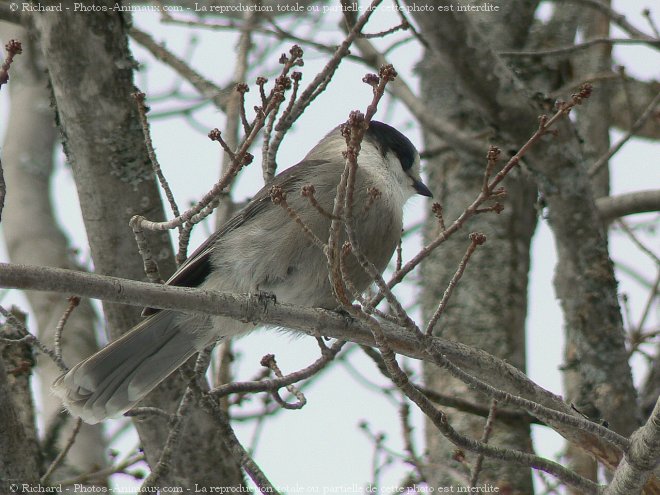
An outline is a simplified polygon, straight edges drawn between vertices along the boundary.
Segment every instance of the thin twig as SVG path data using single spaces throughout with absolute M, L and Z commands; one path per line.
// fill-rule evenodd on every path
M 432 335 L 435 326 L 444 311 L 453 292 L 457 284 L 464 272 L 470 258 L 480 244 L 481 246 L 486 240 L 486 236 L 481 233 L 473 233 L 469 235 L 471 242 L 459 264 L 455 273 L 449 283 L 437 308 L 428 323 L 425 331 L 426 335 Z
M 375 33 L 361 33 L 359 37 L 366 39 L 382 38 L 401 30 L 405 30 L 409 29 L 410 25 L 405 19 L 398 25 L 383 31 Z
M 409 28 L 413 34 L 424 48 L 429 49 L 430 45 L 417 29 L 416 29 L 414 25 L 408 18 L 406 14 L 406 7 L 402 6 L 399 0 L 394 0 L 395 6 L 398 13 L 402 20 L 408 23 Z
M 620 219 L 616 221 L 616 223 L 636 246 L 643 252 L 649 256 L 656 266 L 660 266 L 660 257 L 657 255 L 640 240 L 632 229 L 628 226 L 626 222 Z
M 248 121 L 245 105 L 245 94 L 249 91 L 249 87 L 246 83 L 250 66 L 249 57 L 254 46 L 253 41 L 253 28 L 256 24 L 256 12 L 248 10 L 243 13 L 243 22 L 236 48 L 236 55 L 233 76 L 233 80 L 237 81 L 235 90 L 227 102 L 226 113 L 226 120 L 224 133 L 227 146 L 222 146 L 225 151 L 222 155 L 220 170 L 220 176 L 227 174 L 231 169 L 235 159 L 235 155 L 231 150 L 238 149 L 240 140 L 240 130 L 243 130 L 244 135 L 249 135 L 252 126 Z M 228 185 L 223 194 L 218 196 L 217 201 L 213 202 L 215 208 L 204 210 L 204 213 L 216 210 L 215 227 L 219 228 L 227 222 L 234 209 L 231 195 L 235 182 L 231 181 Z M 182 258 L 188 248 L 180 242 L 178 258 Z M 187 224 L 190 230 L 197 223 L 197 219 L 192 220 Z
M 583 100 L 589 97 L 592 89 L 590 84 L 585 84 L 578 92 L 573 95 L 570 102 L 561 104 L 552 117 L 542 116 L 539 120 L 539 127 L 528 140 L 496 175 L 489 182 L 487 192 L 481 191 L 475 200 L 459 216 L 448 228 L 442 230 L 439 235 L 403 266 L 401 270 L 394 273 L 387 285 L 388 289 L 392 289 L 396 285 L 423 260 L 428 256 L 466 223 L 468 219 L 477 214 L 480 206 L 494 195 L 499 195 L 502 191 L 496 188 L 528 152 L 541 138 L 552 131 L 552 126 L 560 119 L 568 115 L 573 107 L 581 104 Z M 376 306 L 386 295 L 380 291 L 370 299 L 371 306 Z
M 259 25 L 253 27 L 253 32 L 273 37 L 283 41 L 291 41 L 300 45 L 305 45 L 325 53 L 334 53 L 337 47 L 332 45 L 321 43 L 310 38 L 303 38 L 281 28 L 272 17 L 268 16 L 266 11 L 262 13 L 273 29 L 269 29 L 263 26 Z M 228 20 L 224 22 L 214 22 L 179 19 L 172 17 L 162 22 L 171 24 L 204 29 L 215 31 L 239 31 L 244 28 L 241 23 L 232 20 Z M 362 61 L 360 57 L 353 54 L 348 54 L 346 58 L 356 61 Z
M 571 0 L 572 2 L 586 5 L 600 11 L 611 19 L 616 24 L 632 36 L 647 39 L 653 42 L 654 38 L 650 36 L 638 29 L 630 23 L 627 20 L 623 14 L 621 14 L 613 9 L 607 4 L 600 0 Z M 565 2 L 565 0 L 554 0 L 557 2 Z
M 648 106 L 634 123 L 631 127 L 629 131 L 602 156 L 589 168 L 588 173 L 591 178 L 596 175 L 602 166 L 606 164 L 612 156 L 618 152 L 623 146 L 627 142 L 635 135 L 637 131 L 643 127 L 646 122 L 655 113 L 655 108 L 660 102 L 660 91 L 652 100 Z
M 260 392 L 273 392 L 279 389 L 308 378 L 314 375 L 323 369 L 330 362 L 334 359 L 346 343 L 342 341 L 337 341 L 332 346 L 322 353 L 322 356 L 310 365 L 293 373 L 275 378 L 270 379 L 266 378 L 259 380 L 248 382 L 234 382 L 221 385 L 210 391 L 209 394 L 215 399 L 221 398 L 233 393 Z
M 468 153 L 475 156 L 481 156 L 483 149 L 477 137 L 462 131 L 459 127 L 444 119 L 437 118 L 433 113 L 428 111 L 428 106 L 424 100 L 420 98 L 403 77 L 397 77 L 387 88 L 398 100 L 402 102 L 423 126 L 425 130 L 432 132 L 440 137 L 453 149 L 457 149 L 464 153 Z M 360 50 L 367 64 L 376 70 L 390 63 L 383 53 L 376 49 L 373 43 L 369 39 L 358 38 L 355 42 L 356 47 Z
M 150 282 L 161 284 L 164 282 L 160 274 L 158 266 L 154 259 L 145 234 L 144 232 L 143 223 L 140 219 L 144 218 L 140 216 L 133 216 L 129 222 L 129 225 L 133 232 L 138 251 L 143 261 L 143 270 Z
M 561 55 L 569 54 L 600 44 L 607 44 L 611 45 L 620 44 L 648 44 L 655 46 L 660 45 L 660 40 L 655 40 L 632 38 L 614 38 L 600 37 L 590 39 L 578 44 L 562 47 L 524 51 L 499 51 L 497 55 L 508 57 L 535 57 Z
M 44 475 L 41 477 L 40 482 L 43 485 L 49 485 L 50 477 L 56 468 L 61 464 L 68 454 L 74 443 L 82 425 L 82 419 L 77 418 L 70 436 L 67 441 L 63 449 L 59 452 L 57 456 L 49 466 Z
M 159 480 L 170 472 L 174 451 L 177 447 L 184 428 L 184 421 L 193 402 L 194 393 L 192 388 L 189 384 L 180 400 L 177 410 L 170 421 L 168 434 L 166 442 L 162 450 L 156 466 L 142 484 L 140 488 L 140 493 L 149 493 L 159 486 Z M 203 375 L 206 370 L 209 361 L 210 349 L 206 349 L 198 354 L 195 366 L 195 374 L 199 375 Z
M 124 473 L 126 469 L 136 464 L 145 460 L 145 456 L 142 452 L 126 459 L 118 464 L 96 471 L 89 473 L 82 474 L 76 477 L 62 480 L 57 482 L 63 486 L 70 486 L 97 480 L 105 480 L 110 475 L 118 473 Z
M 132 94 L 136 101 L 138 113 L 144 136 L 144 140 L 147 148 L 147 152 L 151 162 L 153 171 L 154 171 L 165 194 L 171 209 L 174 216 L 180 216 L 179 209 L 169 184 L 164 176 L 163 172 L 156 155 L 153 145 L 151 135 L 149 122 L 147 116 L 147 108 L 145 103 L 146 95 L 142 92 L 137 92 Z
M 481 442 L 488 443 L 493 430 L 494 423 L 497 410 L 497 400 L 492 399 L 488 415 L 481 439 Z M 469 487 L 472 488 L 477 484 L 478 478 L 482 468 L 484 458 L 485 458 L 483 454 L 479 454 L 476 459 L 470 476 Z
M 323 216 L 331 220 L 335 218 L 332 214 L 324 209 L 320 204 L 315 197 L 315 188 L 313 184 L 306 184 L 301 189 L 301 195 L 309 200 L 312 207 Z
M 6 322 L 17 330 L 21 336 L 21 338 L 17 340 L 11 339 L 1 339 L 4 341 L 11 343 L 25 343 L 36 347 L 43 353 L 49 356 L 60 369 L 61 371 L 65 373 L 69 371 L 69 369 L 60 357 L 54 351 L 44 344 L 35 336 L 31 334 L 20 320 L 8 310 L 1 306 L 0 307 L 0 313 L 6 318 Z
M 275 127 L 276 133 L 271 143 L 271 154 L 269 159 L 273 161 L 284 137 L 292 125 L 319 94 L 323 92 L 331 80 L 342 60 L 349 55 L 349 49 L 350 47 L 379 5 L 384 0 L 372 0 L 371 4 L 364 11 L 341 44 L 335 51 L 331 58 L 300 95 L 296 103 L 291 110 L 286 116 L 282 116 Z M 274 168 L 274 165 L 269 164 L 269 168 Z
M 143 132 L 144 140 L 149 158 L 154 172 L 159 181 L 159 183 L 164 192 L 174 216 L 178 217 L 180 213 L 173 194 L 159 164 L 152 142 L 149 122 L 147 118 L 147 108 L 145 104 L 146 95 L 142 92 L 137 92 L 132 95 L 136 101 L 140 121 Z M 163 283 L 157 264 L 153 257 L 146 238 L 140 225 L 131 223 L 138 247 L 139 252 L 142 257 L 144 266 L 144 271 L 150 281 L 154 283 Z M 179 224 L 178 229 L 181 234 L 182 228 Z
M 306 405 L 307 400 L 304 394 L 292 384 L 289 384 L 285 386 L 289 393 L 296 397 L 297 402 L 291 403 L 287 402 L 283 399 L 281 397 L 278 390 L 270 391 L 273 398 L 282 408 L 292 410 L 300 409 Z M 277 364 L 274 354 L 268 354 L 262 358 L 261 365 L 266 367 L 273 371 L 276 377 L 282 379 L 284 376 Z
M 643 9 L 642 14 L 646 19 L 654 34 L 656 38 L 660 38 L 660 31 L 653 18 L 652 18 L 650 9 L 647 8 Z
M 15 56 L 22 53 L 22 45 L 20 41 L 11 39 L 8 43 L 5 44 L 5 48 L 7 55 L 5 59 L 0 67 L 0 87 L 8 82 L 9 78 L 9 70 Z
M 633 103 L 633 98 L 629 82 L 629 78 L 626 73 L 626 69 L 624 65 L 619 65 L 616 70 L 620 78 L 621 84 L 624 94 L 626 102 L 626 108 L 629 115 L 629 120 L 632 125 L 634 119 L 633 110 L 636 107 Z
M 404 441 L 404 448 L 407 454 L 407 460 L 415 469 L 420 480 L 425 480 L 425 476 L 423 471 L 424 463 L 418 454 L 417 454 L 413 439 L 413 428 L 410 423 L 410 407 L 406 402 L 402 402 L 399 411 L 402 429 L 402 434 Z
M 286 199 L 286 194 L 280 186 L 271 186 L 269 193 L 273 204 L 278 205 L 284 208 L 290 218 L 295 221 L 296 224 L 300 226 L 306 237 L 316 246 L 323 250 L 325 245 L 302 219 L 299 215 L 288 203 Z
M 70 316 L 75 309 L 80 303 L 80 298 L 76 296 L 72 296 L 68 298 L 68 303 L 69 303 L 57 325 L 55 330 L 54 343 L 54 349 L 55 355 L 59 357 L 63 362 L 62 355 L 61 342 L 61 338 L 64 327 Z
M 190 83 L 203 97 L 211 100 L 216 107 L 224 111 L 229 96 L 234 87 L 234 83 L 230 83 L 226 88 L 221 88 L 190 67 L 186 62 L 175 55 L 161 44 L 156 42 L 151 35 L 133 26 L 129 31 L 129 35 L 137 42 L 145 48 L 158 60 L 164 63 L 176 71 L 179 75 Z
M 643 328 L 650 313 L 654 303 L 658 295 L 658 291 L 660 287 L 660 272 L 659 270 L 656 276 L 656 280 L 653 288 L 648 295 L 646 303 L 641 315 L 639 323 L 637 325 L 636 330 L 638 335 L 643 335 Z
M 215 129 L 208 135 L 211 139 L 219 142 L 225 150 L 232 154 L 233 158 L 232 166 L 200 201 L 192 208 L 172 220 L 164 222 L 152 222 L 141 216 L 135 216 L 131 221 L 145 228 L 151 230 L 167 230 L 183 224 L 202 212 L 215 202 L 243 167 L 252 162 L 253 157 L 248 151 L 271 111 L 276 107 L 278 98 L 283 98 L 283 94 L 274 88 L 266 106 L 257 108 L 256 116 L 251 127 L 251 131 L 243 140 L 238 150 L 234 153 L 226 147 L 226 143 L 221 139 L 219 130 Z
M 213 399 L 210 395 L 205 393 L 197 386 L 195 381 L 192 381 L 193 389 L 200 399 L 200 404 L 205 411 L 207 411 L 220 429 L 225 439 L 226 445 L 232 453 L 236 461 L 245 471 L 262 493 L 266 493 L 279 495 L 280 492 L 276 489 L 237 438 L 234 431 L 229 422 L 225 413 L 221 410 L 217 401 Z

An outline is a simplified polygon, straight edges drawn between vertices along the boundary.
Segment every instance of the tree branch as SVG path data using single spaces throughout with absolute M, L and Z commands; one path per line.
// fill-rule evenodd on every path
M 658 400 L 651 415 L 643 426 L 631 435 L 631 447 L 615 472 L 612 481 L 605 491 L 603 495 L 624 495 L 639 493 L 660 462 L 660 400 Z
M 655 39 L 638 29 L 629 22 L 627 21 L 626 17 L 613 9 L 606 3 L 600 0 L 571 0 L 572 2 L 586 5 L 601 12 L 609 17 L 616 24 L 622 29 L 632 36 L 633 36 L 652 41 Z
M 638 418 L 634 388 L 623 337 L 623 328 L 616 292 L 616 283 L 601 222 L 594 204 L 593 191 L 584 164 L 583 149 L 574 127 L 567 119 L 557 125 L 554 139 L 544 139 L 528 155 L 527 163 L 549 205 L 549 220 L 557 245 L 559 262 L 555 284 L 557 294 L 561 302 L 567 331 L 575 332 L 580 343 L 576 355 L 582 364 L 581 369 L 594 370 L 586 375 L 592 403 L 602 416 L 607 417 L 614 430 L 624 434 L 631 432 Z M 428 39 L 434 50 L 449 61 L 455 77 L 460 80 L 461 88 L 479 108 L 480 115 L 514 143 L 524 142 L 533 126 L 540 108 L 530 90 L 510 68 L 506 66 L 469 17 L 443 12 L 442 16 L 431 16 L 415 12 L 417 23 L 437 36 Z M 607 351 L 597 350 L 591 343 L 595 338 L 599 342 L 608 342 Z M 451 3 L 444 0 L 443 5 Z
M 315 336 L 321 327 L 325 336 L 371 346 L 375 344 L 368 325 L 355 321 L 347 322 L 345 317 L 329 311 L 274 303 L 259 296 L 242 296 L 191 288 L 166 286 L 55 268 L 0 264 L 0 287 L 57 292 L 101 299 L 122 304 L 184 311 L 189 313 L 222 315 L 254 323 L 294 329 Z M 394 352 L 418 359 L 427 359 L 431 356 L 443 356 L 439 366 L 446 366 L 445 361 L 460 363 L 461 369 L 494 387 L 510 392 L 503 402 L 518 405 L 527 403 L 515 400 L 519 395 L 537 403 L 530 412 L 549 424 L 561 434 L 592 453 L 612 469 L 620 462 L 621 451 L 603 438 L 612 433 L 597 424 L 582 420 L 557 396 L 538 386 L 513 366 L 481 350 L 439 338 L 431 338 L 432 350 L 430 355 L 412 334 L 393 324 L 382 321 L 381 325 L 389 345 Z
M 600 216 L 605 222 L 610 222 L 620 217 L 641 213 L 649 212 L 660 211 L 660 190 L 644 190 L 612 196 L 597 198 L 596 203 Z
M 184 79 L 188 81 L 200 94 L 204 98 L 209 99 L 213 102 L 215 106 L 224 112 L 226 109 L 227 101 L 234 89 L 235 83 L 230 83 L 224 89 L 212 82 L 190 67 L 190 65 L 176 56 L 162 45 L 156 42 L 150 34 L 140 30 L 133 26 L 129 31 L 129 35 L 138 43 L 151 53 L 155 58 L 171 68 Z
M 501 56 L 512 57 L 534 57 L 564 55 L 570 54 L 599 44 L 607 44 L 611 45 L 620 44 L 645 44 L 653 46 L 660 45 L 660 40 L 653 40 L 633 38 L 615 38 L 602 37 L 598 38 L 593 38 L 577 44 L 561 47 L 545 49 L 516 51 L 501 51 L 497 53 Z

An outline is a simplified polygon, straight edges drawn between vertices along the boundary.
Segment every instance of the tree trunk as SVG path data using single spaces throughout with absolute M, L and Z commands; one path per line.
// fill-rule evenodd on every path
M 10 259 L 13 263 L 80 269 L 72 260 L 71 247 L 55 219 L 50 186 L 56 137 L 55 115 L 50 105 L 48 83 L 38 51 L 33 49 L 33 42 L 27 30 L 3 23 L 0 32 L 4 40 L 17 39 L 23 41 L 23 52 L 12 65 L 10 92 L 10 114 L 3 153 L 3 163 L 8 191 L 3 216 L 3 231 Z M 100 426 L 83 425 L 67 457 L 68 462 L 55 472 L 52 479 L 74 476 L 83 472 L 95 471 L 106 466 L 106 444 Z M 73 418 L 61 416 L 62 404 L 50 391 L 50 385 L 62 372 L 49 357 L 40 354 L 38 370 L 41 380 L 39 392 L 47 438 L 56 433 L 55 444 L 59 451 L 67 441 L 73 428 Z M 96 317 L 89 301 L 82 301 L 70 317 L 62 336 L 63 359 L 71 366 L 93 353 L 97 348 L 94 329 Z M 39 339 L 54 349 L 55 329 L 69 303 L 65 297 L 39 292 L 27 292 L 26 296 L 36 317 Z M 57 452 L 45 452 L 45 462 L 52 461 Z
M 96 12 L 79 15 L 71 12 L 38 14 L 34 17 L 51 82 L 66 154 L 72 167 L 96 270 L 100 273 L 136 279 L 144 279 L 143 268 L 128 221 L 137 213 L 154 220 L 164 219 L 164 213 L 146 149 L 134 99 L 133 70 L 135 63 L 129 51 L 125 32 L 127 19 L 109 9 L 108 13 Z M 183 434 L 168 469 L 159 481 L 164 485 L 192 488 L 197 484 L 204 486 L 240 486 L 243 481 L 242 473 L 211 420 L 198 407 L 185 419 Z M 152 470 L 156 465 L 169 431 L 168 420 L 158 416 L 134 422 Z M 184 387 L 183 379 L 176 373 L 141 403 L 174 412 Z M 111 335 L 115 337 L 132 327 L 138 320 L 139 309 L 105 303 L 105 313 Z M 173 255 L 166 232 L 146 236 L 165 279 L 174 269 Z
M 570 122 L 565 120 L 557 126 L 557 134 L 540 141 L 525 160 L 548 206 L 548 219 L 555 237 L 559 259 L 555 281 L 556 292 L 562 304 L 568 340 L 575 343 L 573 359 L 569 364 L 581 375 L 582 397 L 590 397 L 589 417 L 606 418 L 614 430 L 627 436 L 638 423 L 636 401 L 625 348 L 612 264 L 608 256 L 606 238 L 596 210 L 582 143 Z M 516 50 L 524 47 L 520 33 L 526 17 L 516 13 L 519 7 L 524 12 L 535 7 L 534 2 L 520 2 L 519 6 L 511 3 L 496 13 L 468 15 L 449 11 L 437 15 L 419 14 L 416 18 L 430 47 L 423 69 L 430 103 L 446 117 L 477 131 L 476 122 L 482 121 L 481 129 L 495 129 L 499 135 L 495 141 L 515 149 L 521 146 L 537 128 L 537 116 L 553 109 L 543 95 L 550 85 L 560 85 L 566 77 L 562 63 L 531 64 L 513 69 L 497 51 L 503 47 Z M 484 327 L 483 321 L 494 320 L 500 331 L 518 320 L 501 318 L 508 309 L 489 302 L 494 290 L 489 285 L 506 283 L 515 288 L 504 270 L 509 266 L 520 269 L 520 261 L 513 250 L 499 259 L 496 252 L 489 264 L 501 269 L 497 280 L 489 275 L 489 267 L 475 258 L 471 267 L 478 266 L 481 283 L 471 288 L 465 278 L 460 282 L 463 292 L 454 294 L 454 314 L 462 313 L 463 318 L 452 325 L 459 340 L 485 347 L 487 337 L 501 347 L 503 342 L 517 342 L 515 338 L 490 332 L 479 339 L 472 336 L 471 329 Z M 524 215 L 524 208 L 514 182 L 507 179 L 512 215 Z M 457 175 L 467 175 L 471 167 L 454 159 L 451 169 L 446 164 L 444 169 Z M 553 38 L 550 28 L 571 30 L 573 26 L 549 23 L 534 28 Z M 487 27 L 485 23 L 498 20 L 506 24 L 504 31 Z M 453 182 L 444 185 L 450 195 L 459 193 L 463 190 Z M 448 273 L 442 283 L 436 278 L 425 281 L 425 288 L 446 283 Z M 437 75 L 440 59 L 446 64 L 441 76 Z M 510 357 L 492 350 L 518 365 L 515 353 Z M 453 320 L 448 311 L 442 324 L 447 325 Z M 519 220 L 511 224 L 523 229 L 526 222 Z M 442 251 L 443 266 L 451 255 Z M 465 181 L 479 181 L 476 172 Z M 451 6 L 451 2 L 441 2 L 434 7 Z M 492 227 L 504 220 L 496 219 L 489 222 Z M 447 82 L 442 85 L 435 83 L 442 76 Z M 468 304 L 473 300 L 477 302 L 474 311 Z M 491 33 L 500 33 L 497 40 L 491 38 Z M 503 35 L 511 27 L 511 37 Z M 426 269 L 427 274 L 439 268 Z M 479 306 L 486 314 L 481 317 Z M 476 230 L 472 223 L 468 230 Z M 517 235 L 513 230 L 511 240 Z
M 530 241 L 536 225 L 536 186 L 525 173 L 518 173 L 505 182 L 508 194 L 502 214 L 481 215 L 470 221 L 464 232 L 450 239 L 423 265 L 423 308 L 427 318 L 433 313 L 468 244 L 467 233 L 475 231 L 484 232 L 488 240 L 473 256 L 436 330 L 439 335 L 481 348 L 525 371 L 525 342 L 524 338 Z M 429 49 L 421 66 L 422 94 L 433 112 L 475 135 L 484 132 L 484 122 L 477 107 L 464 91 L 451 66 L 434 51 Z M 483 160 L 451 151 L 430 161 L 428 171 L 434 191 L 442 191 L 436 199 L 443 207 L 445 220 L 449 225 L 476 197 L 481 189 L 489 141 L 483 140 Z M 427 422 L 426 439 L 433 468 L 429 480 L 432 486 L 466 485 L 475 457 L 467 456 L 467 463 L 454 453 L 456 449 Z M 504 49 L 519 47 L 526 37 L 533 15 L 533 2 L 510 2 L 502 16 L 479 16 L 481 30 L 488 34 L 488 42 Z M 487 460 L 477 483 L 491 483 L 506 493 L 532 493 L 531 472 L 511 464 Z M 448 393 L 488 407 L 488 399 L 471 391 L 464 383 L 450 377 L 432 365 L 425 365 L 426 385 L 445 394 Z M 531 451 L 529 424 L 513 424 L 496 421 L 490 443 L 526 451 Z M 481 438 L 485 420 L 460 411 L 448 409 L 448 415 L 453 427 L 474 438 Z M 435 29 L 446 21 L 444 14 L 440 12 L 421 24 L 424 38 L 435 37 Z M 437 218 L 433 217 L 426 221 L 425 236 L 428 241 L 438 234 Z M 432 149 L 443 143 L 427 132 L 425 139 L 426 148 Z M 516 22 L 503 21 L 516 16 Z

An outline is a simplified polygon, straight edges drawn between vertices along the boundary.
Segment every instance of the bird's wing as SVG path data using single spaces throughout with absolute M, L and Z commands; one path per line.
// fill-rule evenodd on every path
M 215 248 L 216 240 L 231 231 L 235 230 L 248 223 L 271 203 L 270 191 L 271 187 L 276 185 L 282 188 L 284 192 L 297 192 L 304 185 L 300 167 L 305 166 L 305 177 L 316 176 L 311 169 L 322 166 L 328 162 L 324 160 L 308 160 L 299 163 L 282 172 L 275 177 L 272 183 L 261 189 L 247 205 L 230 219 L 199 246 L 166 282 L 167 285 L 186 287 L 196 287 L 202 283 L 211 271 L 211 256 Z M 152 308 L 144 308 L 142 315 L 147 316 L 159 311 Z

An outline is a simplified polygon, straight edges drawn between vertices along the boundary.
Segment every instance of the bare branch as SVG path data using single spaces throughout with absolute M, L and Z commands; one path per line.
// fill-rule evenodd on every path
M 199 73 L 192 69 L 188 64 L 166 49 L 163 45 L 156 42 L 150 34 L 144 32 L 133 26 L 129 32 L 130 36 L 137 42 L 145 48 L 158 60 L 168 65 L 200 92 L 202 97 L 212 100 L 216 107 L 224 112 L 229 97 L 236 83 L 229 83 L 226 88 L 222 88 L 207 79 Z
M 476 156 L 481 156 L 483 152 L 483 147 L 474 136 L 468 135 L 452 123 L 436 117 L 433 112 L 429 112 L 427 104 L 413 92 L 408 83 L 402 77 L 397 77 L 388 87 L 389 91 L 401 101 L 424 127 L 440 137 L 452 148 L 465 153 L 470 153 Z M 355 43 L 366 61 L 372 68 L 377 69 L 390 63 L 384 55 L 378 51 L 368 39 L 358 38 Z
M 615 45 L 616 44 L 647 44 L 653 46 L 660 46 L 660 40 L 655 40 L 632 38 L 612 38 L 602 37 L 600 38 L 593 38 L 577 44 L 563 47 L 525 51 L 501 51 L 497 53 L 501 56 L 512 57 L 537 57 L 544 56 L 567 55 L 596 45 L 603 44 Z
M 46 472 L 41 478 L 40 483 L 44 485 L 49 485 L 50 477 L 56 468 L 63 462 L 74 443 L 82 425 L 82 421 L 79 417 L 75 423 L 75 425 L 67 442 L 63 449 L 59 452 L 58 456 L 55 458 L 46 471 Z
M 274 379 L 264 379 L 248 382 L 235 382 L 222 385 L 210 391 L 209 394 L 217 398 L 221 398 L 233 393 L 260 392 L 269 392 L 274 393 L 279 389 L 310 377 L 322 370 L 327 364 L 333 360 L 346 343 L 343 341 L 336 341 L 331 348 L 324 349 L 322 356 L 309 366 L 288 375 L 279 375 Z
M 341 62 L 349 53 L 349 49 L 378 6 L 383 0 L 372 0 L 371 4 L 367 7 L 364 12 L 359 18 L 342 43 L 335 51 L 332 57 L 324 67 L 308 85 L 300 95 L 297 101 L 290 110 L 288 114 L 281 117 L 275 128 L 276 134 L 271 143 L 271 154 L 269 160 L 274 160 L 285 134 L 291 126 L 318 95 L 322 93 L 328 85 Z M 274 169 L 275 167 L 269 164 L 269 168 Z
M 654 115 L 656 106 L 660 103 L 660 92 L 658 92 L 648 106 L 631 127 L 630 130 L 601 157 L 590 167 L 588 172 L 590 177 L 594 176 L 604 164 L 606 164 L 613 155 L 618 152 L 627 141 L 634 136 L 637 131 L 641 128 L 650 117 Z
M 11 40 L 5 45 L 5 49 L 8 54 L 0 67 L 0 87 L 7 83 L 9 79 L 9 70 L 15 56 L 22 53 L 22 46 L 20 41 L 16 40 Z
M 65 311 L 57 325 L 55 330 L 54 345 L 54 351 L 57 356 L 62 360 L 61 338 L 64 327 L 69 318 L 71 314 L 80 303 L 80 298 L 73 296 L 68 299 L 69 303 Z
M 653 18 L 652 18 L 650 9 L 647 8 L 643 9 L 642 14 L 646 19 L 649 24 L 649 25 L 653 31 L 656 38 L 660 38 L 660 31 Z
M 596 203 L 600 216 L 605 222 L 610 222 L 618 218 L 625 216 L 648 212 L 660 211 L 660 190 L 644 190 L 612 196 L 597 198 Z
M 600 11 L 609 17 L 616 24 L 621 28 L 632 36 L 653 41 L 653 37 L 648 35 L 637 28 L 627 21 L 626 17 L 610 7 L 608 4 L 600 0 L 570 0 L 573 2 L 583 4 Z M 557 1 L 564 1 L 562 0 L 554 0 Z
M 492 399 L 486 423 L 483 430 L 481 441 L 485 443 L 488 443 L 493 430 L 494 423 L 497 411 L 497 401 Z M 477 483 L 478 478 L 482 468 L 484 457 L 481 453 L 476 460 L 470 477 L 469 486 L 474 487 Z
M 6 318 L 6 324 L 10 325 L 16 329 L 22 337 L 18 340 L 1 338 L 1 340 L 6 343 L 14 343 L 23 342 L 34 346 L 52 359 L 63 372 L 67 372 L 68 368 L 57 353 L 44 344 L 35 336 L 28 331 L 24 324 L 9 311 L 0 305 L 0 313 Z
M 125 473 L 127 468 L 145 460 L 145 455 L 142 453 L 129 457 L 115 465 L 96 471 L 82 474 L 73 478 L 69 478 L 57 481 L 64 486 L 70 486 L 83 483 L 92 482 L 99 480 L 104 480 L 109 476 L 116 473 Z
M 631 447 L 615 472 L 612 481 L 604 491 L 604 495 L 625 495 L 640 492 L 660 462 L 660 399 L 659 399 L 645 425 L 631 435 Z
M 163 173 L 156 156 L 151 137 L 150 127 L 147 117 L 147 108 L 145 104 L 146 95 L 140 91 L 133 94 L 137 104 L 139 118 L 141 123 L 148 154 L 155 174 L 156 175 L 170 205 L 173 215 L 176 217 L 180 215 L 179 209 L 177 205 L 170 187 Z
M 263 493 L 268 493 L 279 494 L 272 484 L 242 445 L 236 436 L 230 424 L 226 415 L 219 406 L 218 402 L 213 400 L 211 396 L 203 392 L 197 388 L 193 387 L 193 389 L 200 398 L 200 402 L 203 409 L 211 415 L 215 423 L 221 430 L 227 446 L 230 450 L 237 461 Z M 193 385 L 197 382 L 193 381 Z
M 149 493 L 158 488 L 160 480 L 170 471 L 175 449 L 177 448 L 185 424 L 184 419 L 193 403 L 193 390 L 189 384 L 180 399 L 178 407 L 175 414 L 171 417 L 166 441 L 156 465 L 140 487 L 140 493 Z M 199 353 L 195 366 L 195 373 L 199 376 L 203 375 L 209 363 L 210 348 Z
M 573 94 L 571 102 L 561 104 L 552 117 L 543 116 L 539 117 L 539 126 L 535 132 L 517 152 L 480 192 L 478 196 L 449 227 L 441 231 L 439 235 L 428 244 L 399 270 L 395 272 L 387 285 L 390 290 L 396 285 L 423 260 L 429 256 L 434 250 L 462 227 L 468 219 L 477 214 L 481 205 L 493 197 L 500 195 L 503 191 L 497 187 L 520 161 L 540 140 L 545 135 L 552 132 L 552 126 L 558 121 L 569 113 L 573 107 L 582 103 L 584 99 L 588 98 L 591 92 L 591 85 L 585 84 L 577 93 Z M 372 298 L 371 304 L 375 307 L 384 295 L 380 293 Z
M 266 301 L 258 296 L 240 296 L 197 289 L 152 284 L 61 269 L 0 263 L 0 286 L 11 288 L 60 292 L 136 306 L 178 310 L 193 314 L 217 314 L 245 321 L 289 328 L 311 334 L 310 328 L 322 328 L 326 336 L 373 346 L 374 340 L 368 327 L 358 321 L 347 324 L 345 317 L 324 310 L 298 307 Z M 487 388 L 486 393 L 502 402 L 520 405 L 551 425 L 563 435 L 592 452 L 608 466 L 617 466 L 620 454 L 618 448 L 613 449 L 604 442 L 605 437 L 622 447 L 628 444 L 612 431 L 578 417 L 556 396 L 540 388 L 515 368 L 481 350 L 438 338 L 432 338 L 430 347 L 435 361 L 439 359 L 440 365 L 446 367 L 447 359 L 455 360 L 467 369 L 500 388 L 521 391 L 535 403 Z M 381 325 L 386 333 L 388 345 L 398 353 L 420 359 L 427 359 L 429 354 L 422 348 L 414 335 L 384 321 Z
M 470 258 L 479 245 L 483 244 L 486 240 L 485 234 L 473 233 L 470 236 L 471 242 L 463 258 L 460 262 L 455 274 L 450 281 L 435 312 L 428 322 L 426 330 L 426 335 L 432 335 L 435 325 L 445 309 L 453 291 L 461 277 L 465 269 Z

